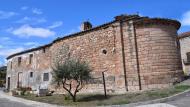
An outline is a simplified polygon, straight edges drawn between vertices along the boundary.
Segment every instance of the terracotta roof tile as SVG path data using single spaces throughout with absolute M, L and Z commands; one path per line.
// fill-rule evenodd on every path
M 186 32 L 179 34 L 178 39 L 181 39 L 186 37 L 190 37 L 190 31 Z

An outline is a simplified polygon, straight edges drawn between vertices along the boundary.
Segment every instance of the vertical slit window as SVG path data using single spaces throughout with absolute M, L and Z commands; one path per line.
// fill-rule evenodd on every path
M 12 60 L 10 63 L 10 67 L 12 70 Z
M 18 57 L 18 66 L 22 65 L 21 64 L 21 62 L 22 58 L 20 57 Z
M 33 75 L 33 72 L 30 72 L 30 76 L 32 79 Z
M 43 48 L 43 53 L 46 53 L 46 48 Z
M 29 59 L 29 64 L 32 64 L 33 60 L 33 54 L 30 54 Z

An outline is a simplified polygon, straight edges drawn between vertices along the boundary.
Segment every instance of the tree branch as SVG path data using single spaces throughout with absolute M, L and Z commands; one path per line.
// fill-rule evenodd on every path
M 82 79 L 80 82 L 80 84 L 81 84 L 79 89 L 78 87 L 78 91 L 80 91 L 84 86 Z
M 71 90 L 72 88 L 71 84 L 72 82 L 71 80 L 69 86 L 69 91 L 73 91 Z
M 76 93 L 80 90 L 78 89 L 81 84 L 80 81 L 76 80 L 77 82 L 78 83 L 74 92 L 74 96 L 76 96 Z
M 66 80 L 65 78 L 63 82 L 62 80 L 63 88 L 73 97 L 74 97 L 73 93 L 69 90 L 71 89 L 67 89 L 67 87 L 65 87 L 65 84 Z

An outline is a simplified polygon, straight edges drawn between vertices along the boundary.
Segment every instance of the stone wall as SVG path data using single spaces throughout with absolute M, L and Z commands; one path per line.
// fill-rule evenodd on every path
M 173 83 L 182 81 L 181 80 L 181 78 L 183 74 L 182 69 L 179 50 L 176 43 L 177 35 L 177 31 L 175 27 L 174 26 L 156 25 L 151 25 L 147 26 L 139 27 L 136 28 L 137 36 L 137 41 L 139 54 L 140 72 L 142 85 L 142 89 L 168 87 L 169 85 L 173 85 Z
M 183 70 L 186 75 L 190 75 L 190 65 L 187 60 L 187 56 L 186 53 L 190 52 L 190 36 L 189 38 L 190 34 L 187 34 L 187 37 L 179 38 L 181 51 L 181 58 L 183 66 Z M 179 37 L 181 36 L 180 34 Z
M 46 72 L 50 73 L 51 69 L 50 62 L 50 56 L 49 47 L 46 47 L 46 51 L 44 54 L 43 49 L 31 52 L 21 55 L 19 55 L 15 57 L 8 60 L 9 61 L 7 71 L 7 77 L 10 77 L 10 83 L 11 81 L 10 88 L 10 89 L 14 89 L 18 87 L 18 80 L 22 81 L 23 82 L 19 84 L 23 87 L 31 87 L 35 90 L 39 88 L 39 87 L 43 88 L 48 87 L 49 82 L 45 82 L 41 79 L 43 79 L 43 73 L 47 73 Z M 30 65 L 29 57 L 32 53 L 33 56 L 32 61 Z M 18 65 L 18 58 L 21 57 L 21 63 L 19 67 Z M 30 72 L 33 72 L 33 77 L 30 77 Z
M 68 51 L 71 58 L 75 58 L 83 60 L 89 63 L 90 66 L 93 70 L 92 74 L 94 79 L 92 83 L 87 86 L 85 92 L 87 91 L 92 92 L 103 92 L 102 77 L 102 72 L 107 71 L 105 72 L 106 80 L 106 86 L 108 91 L 114 92 L 120 90 L 124 91 L 125 90 L 124 81 L 123 70 L 121 61 L 122 61 L 120 45 L 121 41 L 119 32 L 117 32 L 118 27 L 119 27 L 117 23 L 114 24 L 85 34 L 84 34 L 73 37 L 66 39 L 64 39 L 53 44 L 51 48 L 52 56 L 52 60 L 57 56 L 56 53 L 63 47 L 68 48 L 67 52 Z
M 80 59 L 84 61 L 88 62 L 93 71 L 92 73 L 93 79 L 89 83 L 81 92 L 99 93 L 103 93 L 102 74 L 105 70 L 106 83 L 107 93 L 123 93 L 127 91 L 137 91 L 140 89 L 144 90 L 156 88 L 160 88 L 167 87 L 171 85 L 176 82 L 181 81 L 182 74 L 181 67 L 180 57 L 179 51 L 176 45 L 176 41 L 177 31 L 179 26 L 177 21 L 168 20 L 164 19 L 159 19 L 159 22 L 144 25 L 144 24 L 139 25 L 135 22 L 138 18 L 133 19 L 135 20 L 126 20 L 122 19 L 114 21 L 111 23 L 107 24 L 78 33 L 53 41 L 51 44 L 42 48 L 38 48 L 29 52 L 17 54 L 12 56 L 8 58 L 8 73 L 7 77 L 11 77 L 11 89 L 17 88 L 18 75 L 19 71 L 23 73 L 23 86 L 33 87 L 33 89 L 44 88 L 49 88 L 58 92 L 63 92 L 63 89 L 55 89 L 55 86 L 51 84 L 52 79 L 51 72 L 57 59 L 63 59 L 68 56 L 72 58 Z M 50 77 L 49 81 L 43 81 L 43 73 L 49 73 Z M 33 60 L 32 64 L 29 64 L 29 58 L 30 54 L 33 54 Z M 22 56 L 22 62 L 20 66 L 18 66 L 18 57 Z M 30 72 L 34 72 L 34 78 L 29 78 Z M 155 21 L 155 19 L 150 19 L 147 21 Z M 44 48 L 46 49 L 44 54 Z M 10 67 L 12 62 L 12 68 Z M 162 23 L 164 22 L 168 24 Z

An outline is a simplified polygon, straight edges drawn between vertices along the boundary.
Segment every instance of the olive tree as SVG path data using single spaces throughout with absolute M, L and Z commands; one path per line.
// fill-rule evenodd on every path
M 66 90 L 72 98 L 72 99 L 75 103 L 76 99 L 76 95 L 78 91 L 79 92 L 84 86 L 87 81 L 91 78 L 90 74 L 91 70 L 89 66 L 86 62 L 74 59 L 67 58 L 64 62 L 60 63 L 58 61 L 53 69 L 53 82 L 55 82 L 59 85 L 57 86 L 62 86 L 62 88 Z

